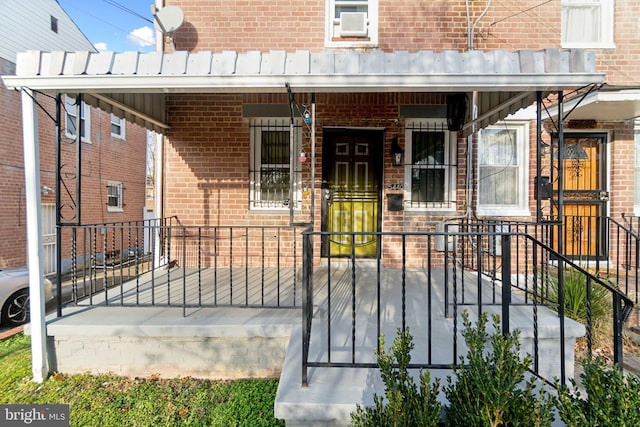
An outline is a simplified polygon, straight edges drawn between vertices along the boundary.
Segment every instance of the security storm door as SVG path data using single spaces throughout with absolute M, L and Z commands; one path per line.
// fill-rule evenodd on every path
M 606 141 L 607 135 L 603 133 L 565 133 L 562 167 L 564 197 L 562 229 L 564 254 L 573 258 L 586 260 L 591 259 L 602 259 L 607 257 L 606 232 L 605 218 L 607 214 L 607 204 L 609 197 L 607 189 L 606 170 Z M 556 159 L 555 166 L 559 167 Z M 557 235 L 555 243 L 557 248 Z
M 353 254 L 358 257 L 375 257 L 378 252 L 378 237 L 374 234 L 347 234 L 351 233 L 370 233 L 379 231 L 381 203 L 380 187 L 384 132 L 376 130 L 340 130 L 324 130 L 323 162 L 322 217 L 322 230 L 333 233 L 323 239 L 322 252 L 323 256 L 349 256 Z

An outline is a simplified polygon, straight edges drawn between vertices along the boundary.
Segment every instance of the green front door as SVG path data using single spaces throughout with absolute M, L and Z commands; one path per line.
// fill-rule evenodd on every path
M 359 257 L 374 257 L 378 252 L 378 237 L 373 234 L 347 234 L 354 232 L 375 232 L 379 231 L 380 207 L 380 181 L 384 135 L 382 131 L 372 130 L 340 130 L 324 130 L 322 209 L 322 230 L 334 233 L 327 236 L 323 241 L 322 256 L 350 256 L 354 254 Z

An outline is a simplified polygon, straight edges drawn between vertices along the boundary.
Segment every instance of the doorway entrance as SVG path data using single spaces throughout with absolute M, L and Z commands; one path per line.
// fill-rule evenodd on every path
M 606 163 L 606 149 L 607 133 L 565 133 L 562 171 L 564 199 L 562 225 L 564 255 L 585 260 L 606 259 L 608 252 L 606 236 L 606 220 L 609 196 L 607 188 Z
M 383 130 L 349 129 L 325 129 L 323 133 L 323 159 L 322 204 L 321 208 L 322 222 L 322 231 L 334 233 L 361 233 L 376 232 L 380 230 L 381 207 L 381 188 L 384 134 Z M 374 257 L 378 255 L 379 247 L 377 236 L 369 234 L 331 234 L 324 238 L 322 244 L 322 256 L 341 256 Z

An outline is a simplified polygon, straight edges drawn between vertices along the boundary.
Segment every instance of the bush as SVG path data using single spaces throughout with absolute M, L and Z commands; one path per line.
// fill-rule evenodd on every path
M 444 392 L 449 402 L 446 412 L 446 424 L 454 426 L 550 426 L 554 418 L 553 410 L 554 402 L 542 388 L 537 395 L 534 377 L 524 383 L 525 374 L 531 365 L 531 356 L 527 355 L 522 361 L 519 356 L 520 348 L 518 330 L 505 336 L 498 332 L 490 337 L 486 330 L 488 318 L 486 313 L 482 313 L 477 323 L 477 327 L 473 329 L 467 311 L 462 314 L 465 330 L 463 334 L 468 350 L 467 358 L 460 357 L 460 366 L 453 369 L 455 381 L 449 375 Z M 493 327 L 499 332 L 499 317 L 493 315 Z M 491 348 L 485 352 L 486 343 L 491 342 Z
M 410 353 L 414 346 L 411 336 L 408 331 L 399 331 L 391 349 L 391 355 L 384 350 L 384 336 L 381 336 L 377 359 L 383 381 L 385 385 L 385 399 L 378 395 L 374 395 L 374 407 L 364 408 L 358 405 L 356 412 L 351 414 L 353 427 L 401 426 L 438 426 L 440 422 L 442 406 L 437 400 L 439 388 L 439 380 L 435 381 L 432 387 L 430 383 L 430 375 L 428 371 L 420 371 L 420 384 L 419 389 L 407 370 L 411 359 Z
M 558 408 L 560 416 L 565 423 L 570 427 L 600 426 L 635 427 L 640 425 L 640 379 L 634 375 L 627 376 L 616 366 L 610 367 L 600 358 L 590 358 L 583 361 L 584 371 L 580 376 L 585 391 L 587 395 L 585 400 L 579 391 L 575 380 L 570 380 L 574 391 L 556 384 L 558 388 Z
M 579 271 L 573 268 L 565 269 L 564 280 L 564 308 L 566 316 L 583 324 L 586 325 L 588 320 L 587 299 L 587 287 L 586 276 Z M 591 288 L 591 318 L 594 328 L 598 328 L 610 315 L 611 311 L 611 299 L 610 292 L 605 288 L 594 282 Z M 559 301 L 558 279 L 552 276 L 549 281 L 549 298 L 555 302 Z

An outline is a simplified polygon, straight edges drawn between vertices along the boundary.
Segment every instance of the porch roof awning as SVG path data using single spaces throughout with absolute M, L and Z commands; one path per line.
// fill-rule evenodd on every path
M 538 51 L 526 50 L 513 52 L 503 51 L 384 52 L 379 50 L 365 52 L 347 51 L 298 51 L 291 53 L 280 51 L 239 53 L 234 51 L 189 53 L 185 52 L 120 53 L 108 52 L 48 52 L 30 51 L 17 54 L 16 76 L 2 76 L 8 88 L 25 87 L 42 92 L 83 93 L 87 103 L 161 133 L 169 127 L 166 115 L 165 98 L 168 93 L 270 93 L 285 92 L 287 83 L 295 93 L 400 92 L 478 92 L 478 117 L 475 123 L 478 128 L 485 127 L 534 102 L 537 93 L 579 88 L 604 82 L 604 74 L 596 71 L 595 53 L 583 50 L 546 49 Z

